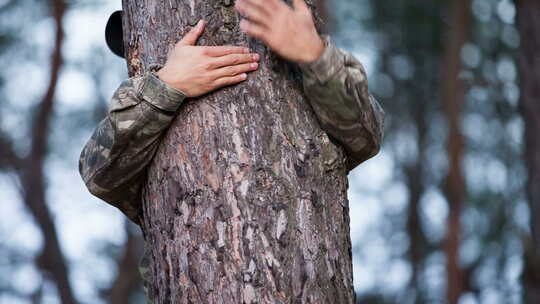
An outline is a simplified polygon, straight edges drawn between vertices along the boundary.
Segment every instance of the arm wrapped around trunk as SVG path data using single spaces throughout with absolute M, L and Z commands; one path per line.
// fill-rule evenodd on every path
M 146 169 L 153 157 L 160 142 L 160 137 L 173 120 L 174 114 L 185 98 L 184 94 L 167 85 L 149 72 L 141 76 L 128 79 L 121 84 L 112 98 L 108 114 L 106 118 L 102 120 L 81 153 L 79 164 L 79 171 L 87 187 L 91 193 L 118 208 L 134 222 L 139 223 L 140 208 L 141 204 L 140 190 L 144 182 Z
M 342 145 L 347 153 L 349 170 L 353 169 L 362 162 L 376 155 L 380 149 L 383 134 L 384 122 L 384 112 L 373 96 L 369 94 L 366 73 L 361 63 L 351 54 L 339 49 L 325 36 L 327 46 L 322 56 L 314 62 L 300 65 L 304 76 L 304 88 L 322 128 Z

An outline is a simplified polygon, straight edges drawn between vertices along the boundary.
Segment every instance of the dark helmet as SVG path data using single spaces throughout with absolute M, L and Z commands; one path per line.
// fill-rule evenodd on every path
M 105 33 L 106 42 L 110 50 L 115 54 L 125 59 L 124 47 L 123 42 L 123 37 L 122 16 L 123 12 L 120 10 L 112 13 L 108 21 L 106 26 Z

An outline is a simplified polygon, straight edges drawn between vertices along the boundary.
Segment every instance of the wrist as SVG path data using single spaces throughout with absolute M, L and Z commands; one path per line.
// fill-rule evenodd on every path
M 164 74 L 164 68 L 162 68 L 160 69 L 154 73 L 155 76 L 162 81 L 168 85 L 174 87 L 173 83 L 168 78 L 166 74 L 165 72 Z
M 186 97 L 184 93 L 169 85 L 157 77 L 156 71 L 150 70 L 145 79 L 144 84 L 140 92 L 142 99 L 159 109 L 167 113 L 174 113 L 178 108 Z
M 339 71 L 344 67 L 345 54 L 341 52 L 331 40 L 329 36 L 324 36 L 324 43 L 325 47 L 322 55 L 313 62 L 299 65 L 305 77 L 304 79 L 310 79 L 314 80 L 320 84 L 325 84 Z
M 189 97 L 186 93 L 185 90 L 178 88 L 178 87 L 173 81 L 168 79 L 167 73 L 162 70 L 164 70 L 162 67 L 161 69 L 152 71 L 152 75 L 160 82 L 163 84 L 163 87 L 170 91 L 174 91 L 176 93 L 182 94 L 184 98 Z
M 326 47 L 325 43 L 324 42 L 319 35 L 317 35 L 306 52 L 304 53 L 305 55 L 303 59 L 302 59 L 300 63 L 307 64 L 314 62 L 322 56 Z
M 175 89 L 183 93 L 186 97 L 190 97 L 187 93 L 185 89 L 181 88 L 179 84 L 175 79 L 171 78 L 168 74 L 169 74 L 165 68 L 162 68 L 154 73 L 155 76 L 164 83 L 170 87 Z

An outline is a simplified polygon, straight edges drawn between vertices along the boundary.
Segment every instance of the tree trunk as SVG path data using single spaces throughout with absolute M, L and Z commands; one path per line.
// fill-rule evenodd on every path
M 297 69 L 278 58 L 260 43 L 243 35 L 238 28 L 239 17 L 234 10 L 232 0 L 198 0 L 136 1 L 123 0 L 126 33 L 125 38 L 130 75 L 138 74 L 147 69 L 150 63 L 164 63 L 168 49 L 202 17 L 207 21 L 207 28 L 199 44 L 204 45 L 234 44 L 248 46 L 262 55 L 260 67 L 245 83 L 218 91 L 183 105 L 163 140 L 148 173 L 148 181 L 143 190 L 144 219 L 143 230 L 151 248 L 153 286 L 149 296 L 157 303 L 354 303 L 347 191 L 348 186 L 344 150 L 334 144 L 320 127 L 302 91 Z
M 447 228 L 444 249 L 446 255 L 447 271 L 447 303 L 452 304 L 457 303 L 463 291 L 464 285 L 464 274 L 459 264 L 459 255 L 461 227 L 460 220 L 466 193 L 465 179 L 462 170 L 462 162 L 465 146 L 464 139 L 461 129 L 461 122 L 462 110 L 465 99 L 465 93 L 463 83 L 459 78 L 459 74 L 462 68 L 461 59 L 461 49 L 469 37 L 471 24 L 470 0 L 458 0 L 451 3 L 450 10 L 449 27 L 446 48 L 446 52 L 443 63 L 443 73 L 441 81 L 442 89 L 441 95 L 444 114 L 447 120 L 448 125 L 447 152 L 449 165 L 444 192 L 449 205 L 449 212 L 447 222 Z
M 417 105 L 410 110 L 415 123 L 417 135 L 416 147 L 418 151 L 418 155 L 415 161 L 411 164 L 404 164 L 403 167 L 405 174 L 405 183 L 409 192 L 407 216 L 406 230 L 409 236 L 409 244 L 408 256 L 411 266 L 411 275 L 409 292 L 411 296 L 414 296 L 414 303 L 425 303 L 425 297 L 420 286 L 421 275 L 426 253 L 426 238 L 421 226 L 421 198 L 425 191 L 426 185 L 425 168 L 427 156 L 428 139 L 427 116 L 424 105 Z
M 526 303 L 536 304 L 540 302 L 540 173 L 540 138 L 537 133 L 540 128 L 540 60 L 538 53 L 540 46 L 540 21 L 537 16 L 540 12 L 540 2 L 531 0 L 516 1 L 517 7 L 517 24 L 521 34 L 521 43 L 519 61 L 521 88 L 520 108 L 525 125 L 524 139 L 525 143 L 525 159 L 528 173 L 527 194 L 530 210 L 531 241 L 524 246 L 525 256 L 525 264 L 523 278 L 524 282 Z
M 36 265 L 46 274 L 46 278 L 50 278 L 56 285 L 59 298 L 62 304 L 73 304 L 77 303 L 69 276 L 69 266 L 62 250 L 54 219 L 48 207 L 46 193 L 47 180 L 44 168 L 47 155 L 47 147 L 51 135 L 50 130 L 55 107 L 55 95 L 60 74 L 63 63 L 63 52 L 62 47 L 64 39 L 64 31 L 62 25 L 67 8 L 64 0 L 52 0 L 50 2 L 55 28 L 54 48 L 51 58 L 51 67 L 49 84 L 40 104 L 35 118 L 32 125 L 30 153 L 19 164 L 23 165 L 19 168 L 19 178 L 22 186 L 21 191 L 24 203 L 41 231 L 43 239 L 43 248 L 36 258 Z

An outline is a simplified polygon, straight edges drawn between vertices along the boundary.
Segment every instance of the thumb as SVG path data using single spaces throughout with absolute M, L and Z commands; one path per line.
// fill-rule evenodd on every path
M 197 25 L 190 30 L 179 42 L 178 44 L 185 45 L 195 45 L 195 44 L 200 36 L 203 32 L 204 30 L 205 24 L 204 20 L 201 19 L 197 24 Z
M 293 0 L 293 6 L 295 10 L 305 11 L 309 11 L 309 8 L 305 1 L 306 0 Z

